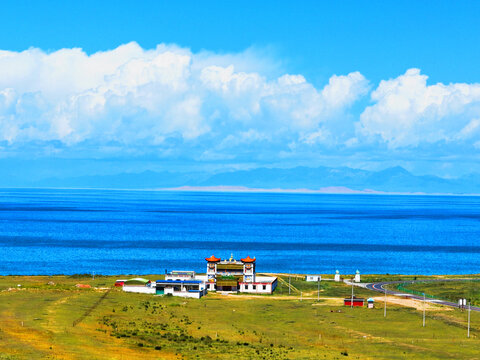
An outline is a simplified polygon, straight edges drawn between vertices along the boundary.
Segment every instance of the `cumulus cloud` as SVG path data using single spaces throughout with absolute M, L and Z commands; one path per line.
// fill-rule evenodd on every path
M 110 148 L 118 148 L 112 143 L 139 147 L 160 145 L 172 138 L 185 142 L 199 141 L 205 138 L 210 146 L 221 148 L 240 146 L 244 143 L 277 141 L 285 133 L 289 138 L 321 141 L 326 131 L 321 128 L 328 120 L 349 107 L 368 92 L 368 81 L 358 72 L 332 77 L 323 88 L 317 88 L 301 75 L 288 73 L 273 78 L 265 69 L 267 61 L 250 50 L 239 54 L 219 55 L 205 52 L 193 53 L 188 49 L 162 44 L 153 49 L 144 49 L 135 43 L 128 43 L 115 49 L 88 55 L 80 49 L 65 49 L 49 52 L 34 48 L 20 52 L 0 51 L 0 140 L 9 144 L 20 144 L 28 142 L 58 142 L 69 148 L 83 142 L 89 142 Z
M 366 108 L 361 115 L 357 130 L 359 135 L 388 144 L 391 148 L 408 147 L 415 147 L 421 144 L 427 144 L 479 139 L 478 120 L 472 118 L 480 117 L 480 84 L 455 83 L 446 85 L 441 83 L 427 85 L 427 76 L 420 73 L 420 69 L 408 69 L 405 74 L 393 79 L 381 81 L 378 87 L 370 94 L 374 104 Z
M 34 48 L 20 52 L 0 51 L 0 147 L 3 154 L 10 149 L 42 149 L 50 154 L 59 151 L 89 151 L 97 156 L 115 156 L 123 153 L 138 154 L 148 151 L 166 157 L 186 157 L 203 160 L 229 160 L 243 156 L 247 159 L 295 158 L 296 154 L 313 154 L 333 152 L 380 151 L 387 145 L 390 150 L 442 144 L 458 144 L 476 149 L 480 148 L 480 84 L 427 84 L 428 78 L 417 69 L 410 69 L 398 77 L 381 81 L 372 92 L 369 81 L 359 72 L 331 76 L 327 83 L 319 86 L 311 83 L 303 75 L 281 72 L 275 60 L 251 49 L 235 54 L 196 53 L 174 45 L 159 45 L 153 49 L 144 49 L 133 42 L 111 50 L 90 54 L 75 48 L 48 52 Z M 360 109 L 368 99 L 369 92 L 371 103 Z

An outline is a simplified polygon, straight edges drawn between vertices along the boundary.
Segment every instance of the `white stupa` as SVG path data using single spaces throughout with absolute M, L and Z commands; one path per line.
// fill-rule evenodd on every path
M 359 283 L 361 282 L 360 277 L 360 273 L 358 269 L 357 269 L 355 274 L 354 281 L 354 282 Z
M 334 281 L 339 282 L 340 282 L 340 275 L 339 270 L 336 270 L 334 278 Z

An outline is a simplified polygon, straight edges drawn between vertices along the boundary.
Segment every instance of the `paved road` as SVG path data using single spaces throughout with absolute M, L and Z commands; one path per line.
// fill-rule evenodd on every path
M 430 280 L 402 281 L 379 282 L 375 283 L 354 283 L 354 285 L 363 287 L 367 289 L 383 293 L 384 295 L 385 291 L 388 295 L 400 296 L 401 297 L 406 297 L 423 301 L 423 296 L 420 296 L 403 292 L 396 290 L 385 289 L 386 285 L 392 285 L 403 283 L 428 282 L 440 282 L 451 281 L 466 280 L 464 279 L 432 279 Z M 426 298 L 426 302 L 448 306 L 458 308 L 458 303 L 451 302 L 437 299 Z M 480 312 L 480 307 L 471 306 L 471 310 Z M 345 282 L 351 285 L 350 280 Z

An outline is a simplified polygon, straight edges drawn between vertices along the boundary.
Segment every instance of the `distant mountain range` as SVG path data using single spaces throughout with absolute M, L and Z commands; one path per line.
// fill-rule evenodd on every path
M 474 174 L 455 179 L 446 179 L 434 176 L 416 176 L 401 167 L 394 167 L 379 171 L 371 171 L 342 167 L 337 168 L 325 167 L 297 167 L 288 169 L 274 168 L 260 168 L 249 170 L 222 172 L 213 175 L 201 172 L 182 173 L 178 172 L 159 172 L 147 171 L 139 173 L 123 173 L 112 175 L 96 176 L 60 177 L 29 181 L 24 179 L 6 178 L 0 179 L 0 187 L 50 187 L 73 188 L 150 189 L 173 188 L 188 186 L 193 187 L 241 187 L 265 189 L 305 189 L 318 190 L 326 188 L 338 188 L 340 193 L 346 190 L 413 193 L 417 192 L 434 193 L 480 194 L 480 175 Z

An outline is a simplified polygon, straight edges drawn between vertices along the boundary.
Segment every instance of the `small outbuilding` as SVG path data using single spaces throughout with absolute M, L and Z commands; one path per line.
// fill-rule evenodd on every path
M 363 298 L 358 298 L 354 296 L 353 298 L 351 297 L 345 298 L 344 301 L 344 305 L 347 306 L 352 306 L 352 299 L 353 301 L 353 306 L 356 307 L 363 307 L 364 305 L 365 299 Z
M 124 279 L 120 279 L 116 280 L 116 281 L 114 285 L 116 287 L 123 287 L 124 283 L 128 280 Z
M 305 281 L 306 280 L 308 282 L 317 282 L 321 281 L 321 275 L 306 275 Z
M 277 277 L 255 276 L 255 283 L 249 282 L 239 282 L 239 287 L 240 285 L 239 292 L 251 293 L 268 294 L 272 294 L 275 289 L 277 285 Z
M 374 300 L 373 298 L 369 298 L 368 300 L 367 298 L 367 307 L 370 308 L 374 308 Z

